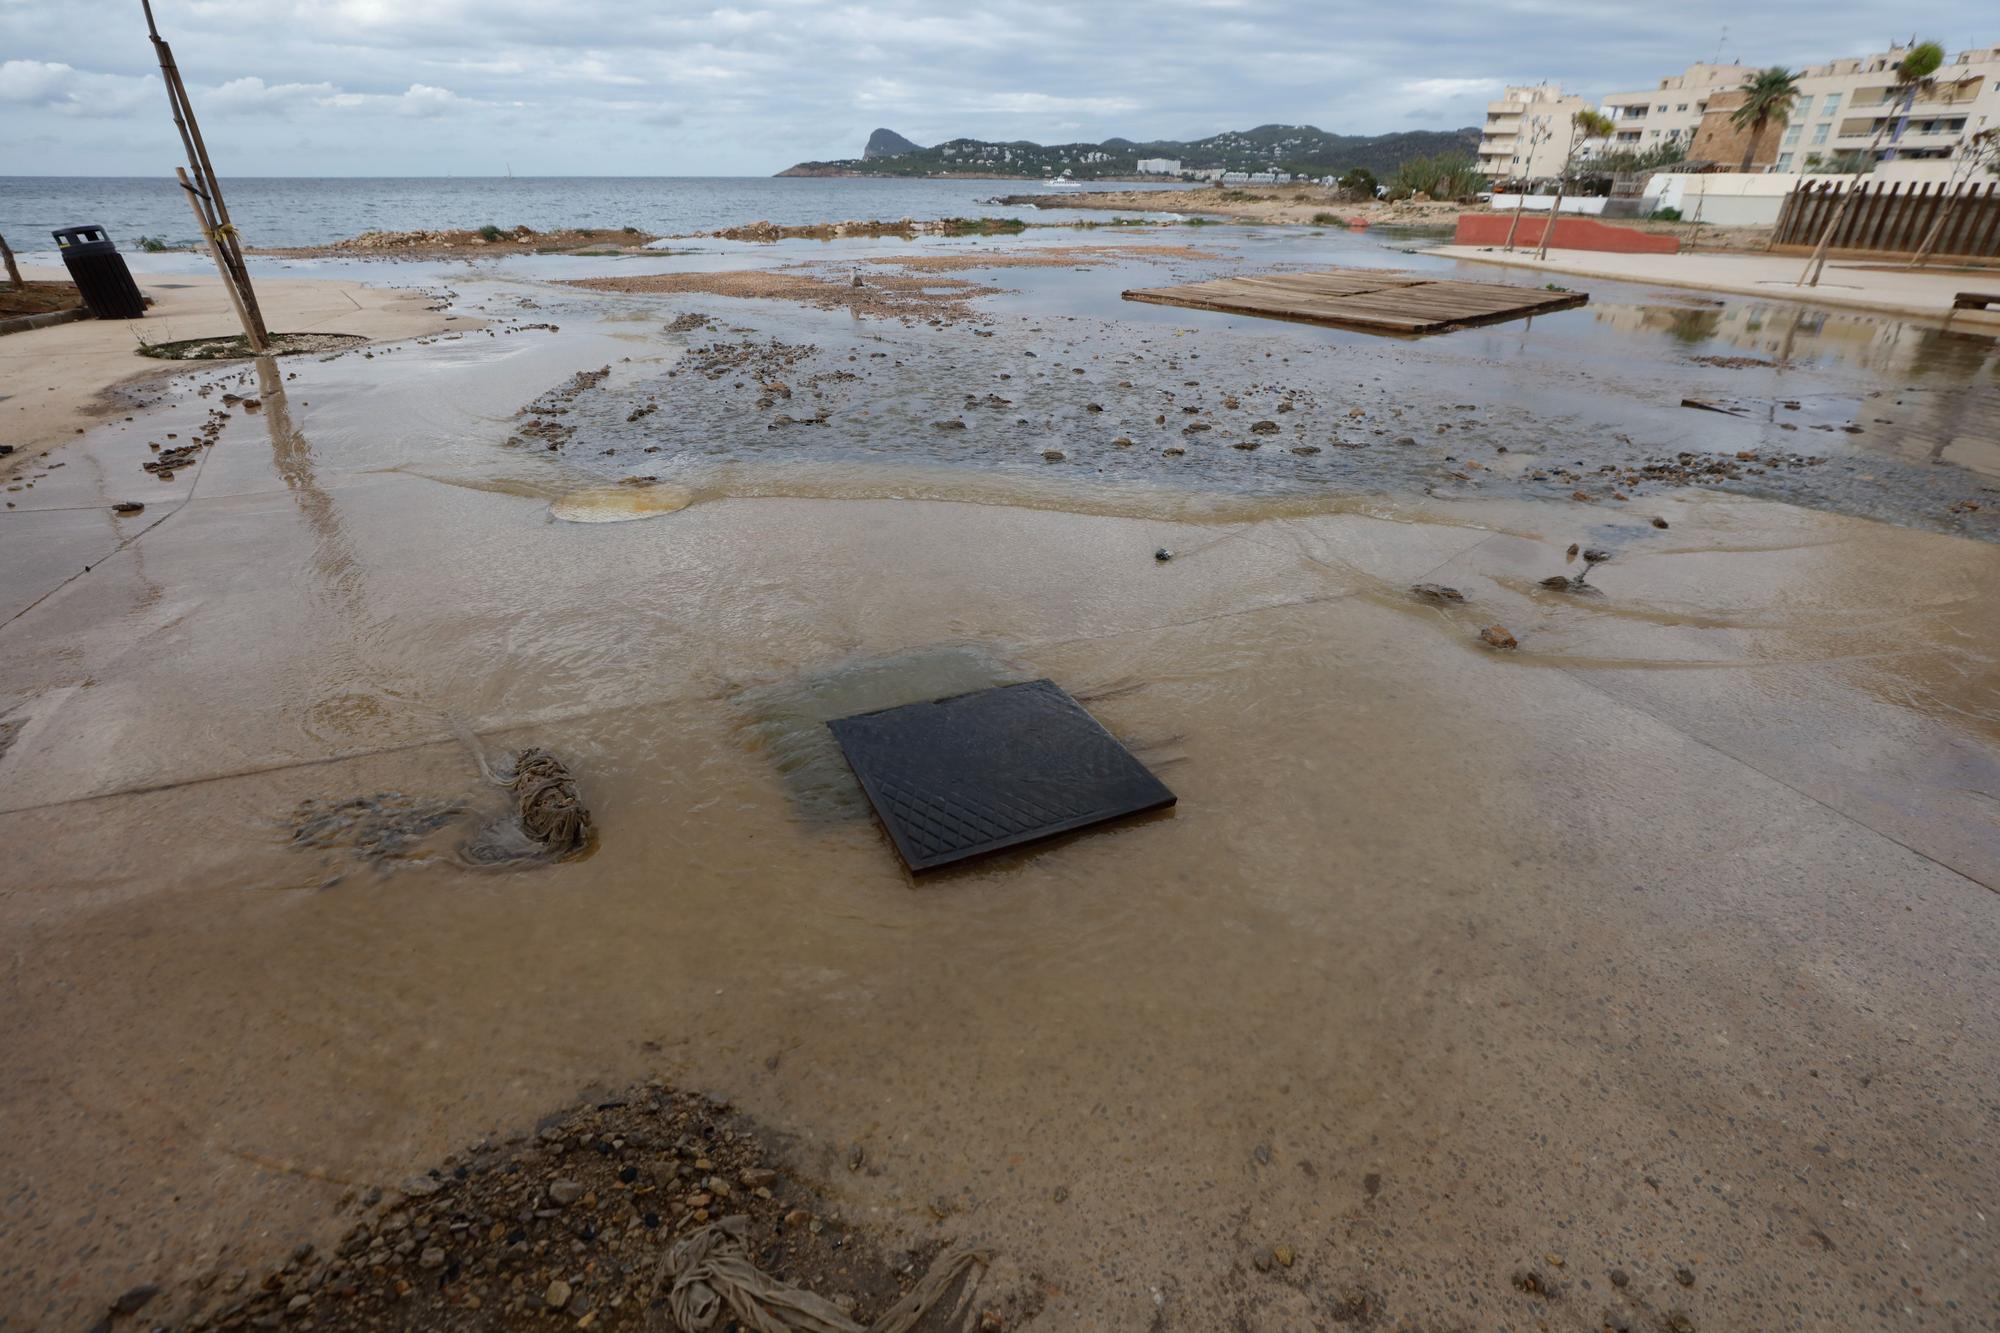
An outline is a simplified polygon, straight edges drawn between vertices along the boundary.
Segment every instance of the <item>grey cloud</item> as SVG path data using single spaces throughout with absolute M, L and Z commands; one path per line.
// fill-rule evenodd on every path
M 1348 0 L 1066 0 L 949 8 L 928 0 L 760 0 L 642 5 L 616 0 L 161 0 L 155 5 L 225 169 L 236 174 L 484 172 L 498 170 L 498 128 L 517 173 L 766 173 L 802 158 L 853 155 L 878 123 L 927 143 L 960 135 L 1040 139 L 1193 137 L 1265 122 L 1306 122 L 1353 134 L 1477 123 L 1494 85 L 1553 79 L 1588 95 L 1641 86 L 1714 54 L 1724 24 L 1731 32 L 1726 57 L 1801 64 L 1879 47 L 1911 24 L 1904 11 L 1784 0 L 1749 9 L 1706 0 L 1672 6 L 1573 7 L 1548 0 L 1446 0 L 1408 11 Z M 0 138 L 0 172 L 161 172 L 178 154 L 141 22 L 122 6 L 48 6 L 0 0 L 0 98 L 9 132 Z M 1994 41 L 1988 4 L 1940 0 L 1918 25 L 1955 47 L 1972 34 Z

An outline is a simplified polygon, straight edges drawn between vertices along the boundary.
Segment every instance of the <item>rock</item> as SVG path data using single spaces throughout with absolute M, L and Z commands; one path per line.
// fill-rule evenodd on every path
M 153 1299 L 161 1289 L 155 1284 L 147 1284 L 130 1289 L 118 1297 L 113 1303 L 111 1309 L 115 1315 L 128 1316 L 137 1312 Z
M 1293 446 L 1291 450 L 1295 455 L 1306 456 L 1316 455 L 1321 452 L 1321 446 L 1306 444 Z
M 1609 1279 L 1614 1287 L 1624 1288 L 1629 1285 L 1630 1277 L 1626 1270 L 1615 1268 L 1609 1272 Z
M 543 1299 L 547 1307 L 558 1310 L 564 1309 L 568 1304 L 572 1295 L 572 1287 L 563 1279 L 556 1279 L 549 1283 L 543 1294 Z
M 1685 1267 L 1676 1268 L 1675 1277 L 1677 1282 L 1684 1287 L 1692 1287 L 1695 1282 L 1695 1276 L 1689 1268 Z
M 1042 451 L 1042 458 L 1049 463 L 1065 461 L 1066 455 L 1062 450 L 1050 448 Z
M 865 1153 L 862 1145 L 856 1144 L 851 1149 L 847 1158 L 847 1167 L 850 1172 L 860 1171 L 865 1159 Z
M 1481 640 L 1494 648 L 1509 650 L 1518 648 L 1518 640 L 1504 627 L 1496 624 L 1483 629 L 1480 634 Z
M 1548 1279 L 1533 1269 L 1520 1269 L 1515 1272 L 1511 1280 L 1516 1289 L 1526 1294 L 1545 1296 L 1554 1296 L 1557 1292 Z
M 1133 441 L 1127 437 L 1121 436 L 1114 439 L 1112 443 L 1114 448 L 1127 448 L 1132 447 Z
M 1567 549 L 1566 554 L 1566 559 L 1571 560 L 1575 559 L 1579 553 L 1580 549 L 1580 545 L 1576 543 L 1572 543 Z
M 135 514 L 143 511 L 145 507 L 144 503 L 127 501 L 117 503 L 112 506 L 114 512 L 122 515 Z
M 1162 457 L 1177 457 L 1184 456 L 1186 451 L 1183 447 L 1177 446 L 1170 446 L 1162 450 Z
M 1559 590 L 1568 590 L 1573 586 L 1570 577 L 1559 575 L 1554 575 L 1540 581 L 1541 587 Z
M 1253 1257 L 1253 1263 L 1259 1272 L 1268 1272 L 1273 1267 L 1274 1257 L 1269 1249 L 1260 1249 Z
M 1280 1245 L 1273 1248 L 1272 1253 L 1277 1263 L 1284 1267 L 1289 1268 L 1293 1266 L 1296 1256 L 1292 1247 L 1285 1245 Z
M 1596 548 L 1582 551 L 1582 557 L 1587 564 L 1594 564 L 1605 562 L 1612 559 L 1612 552 Z
M 1266 1144 L 1259 1144 L 1253 1150 L 1253 1159 L 1258 1165 L 1267 1166 L 1271 1163 L 1273 1155 L 1270 1147 Z
M 1266 419 L 1254 422 L 1249 428 L 1252 434 L 1274 434 L 1279 432 L 1280 426 L 1274 421 Z
M 1662 517 L 1654 516 L 1650 521 L 1652 526 L 1657 529 L 1666 529 L 1670 527 L 1669 522 Z
M 1393 442 L 1398 445 L 1405 446 L 1413 446 L 1417 444 L 1416 439 L 1411 436 L 1406 435 L 1396 437 Z
M 548 1198 L 559 1207 L 566 1207 L 580 1199 L 584 1192 L 584 1186 L 578 1181 L 560 1179 L 550 1183 L 548 1190 Z
M 445 1252 L 442 1248 L 433 1246 L 424 1249 L 419 1256 L 419 1266 L 426 1269 L 435 1269 L 443 1266 L 446 1258 Z
M 1090 403 L 1086 405 L 1084 410 L 1088 413 L 1101 413 L 1104 409 L 1100 404 L 1094 403 Z
M 1595 502 L 1595 497 L 1580 489 L 1573 491 L 1571 498 L 1575 501 L 1589 503 Z
M 413 1176 L 401 1182 L 398 1188 L 407 1196 L 414 1198 L 432 1195 L 442 1189 L 441 1183 L 426 1176 Z
M 1437 602 L 1462 602 L 1466 599 L 1459 590 L 1448 586 L 1434 583 L 1419 583 L 1411 587 L 1410 591 L 1415 595 L 1426 600 Z
M 739 1172 L 739 1180 L 746 1188 L 755 1189 L 769 1186 L 775 1183 L 778 1172 L 769 1168 L 749 1168 Z
M 1260 446 L 1259 441 L 1239 441 L 1233 443 L 1231 447 L 1243 451 L 1256 451 Z
M 1170 561 L 1173 557 L 1173 552 L 1168 548 L 1162 547 L 1155 550 L 1154 557 L 1156 561 L 1163 562 Z

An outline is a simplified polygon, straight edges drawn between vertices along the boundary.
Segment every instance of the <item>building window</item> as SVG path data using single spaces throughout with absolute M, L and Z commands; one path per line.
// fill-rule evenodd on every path
M 1668 106 L 1665 104 L 1659 104 L 1656 109 L 1663 114 L 1668 110 Z
M 1677 112 L 1686 112 L 1689 108 L 1688 104 L 1679 104 L 1675 107 Z
M 1815 146 L 1826 143 L 1831 127 L 1829 123 L 1821 123 L 1815 127 L 1814 136 L 1812 141 Z
M 1789 153 L 1783 153 L 1777 159 L 1776 166 L 1778 171 L 1783 172 L 1790 170 L 1793 162 L 1793 154 Z
M 1828 95 L 1825 99 L 1821 112 L 1821 116 L 1830 116 L 1834 114 L 1840 102 L 1841 94 L 1836 92 Z
M 1803 126 L 1794 125 L 1788 128 L 1783 138 L 1783 144 L 1787 147 L 1795 146 L 1799 140 Z

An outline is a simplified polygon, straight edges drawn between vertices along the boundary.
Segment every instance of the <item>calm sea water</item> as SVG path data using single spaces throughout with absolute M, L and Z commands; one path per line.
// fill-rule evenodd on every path
M 919 219 L 1007 212 L 982 202 L 998 195 L 1044 192 L 1032 181 L 724 177 L 502 178 L 225 178 L 223 188 L 233 218 L 249 245 L 317 245 L 370 230 L 526 225 L 541 231 L 563 226 L 632 227 L 659 234 L 681 234 L 760 220 L 786 225 L 853 219 Z M 192 215 L 173 178 L 0 177 L 0 233 L 22 254 L 52 249 L 51 229 L 86 223 L 102 224 L 123 248 L 132 249 L 141 235 L 181 243 L 197 238 Z M 1039 215 L 1054 220 L 1069 214 L 1045 210 Z

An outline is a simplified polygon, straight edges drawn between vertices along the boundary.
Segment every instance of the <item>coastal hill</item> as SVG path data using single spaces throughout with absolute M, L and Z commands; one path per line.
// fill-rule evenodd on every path
M 886 128 L 877 128 L 870 136 L 864 149 L 863 158 L 869 160 L 893 157 L 923 151 L 921 146 Z
M 1283 170 L 1298 174 L 1323 175 L 1360 167 L 1386 177 L 1403 161 L 1448 152 L 1475 153 L 1480 133 L 1473 127 L 1444 131 L 1413 131 L 1372 136 L 1338 135 L 1310 126 L 1264 125 L 1250 130 L 1226 132 L 1195 141 L 1132 141 L 1116 137 L 1099 143 L 1036 144 L 1028 141 L 994 142 L 959 137 L 925 149 L 888 129 L 877 129 L 870 137 L 861 158 L 801 163 L 776 174 L 783 176 L 918 176 L 1039 177 L 1068 171 L 1077 180 L 1135 176 L 1141 158 L 1177 159 L 1184 170 L 1219 169 L 1248 171 Z

